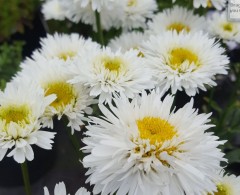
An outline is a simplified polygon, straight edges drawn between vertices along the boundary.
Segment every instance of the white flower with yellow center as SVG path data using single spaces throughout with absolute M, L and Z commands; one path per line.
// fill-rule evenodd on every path
M 31 65 L 25 65 L 23 70 L 19 73 L 20 77 L 26 77 L 37 82 L 44 90 L 46 96 L 51 94 L 55 94 L 57 98 L 48 106 L 42 118 L 43 122 L 43 125 L 48 127 L 53 128 L 53 117 L 58 116 L 59 121 L 63 115 L 66 116 L 69 122 L 68 125 L 72 130 L 72 134 L 75 130 L 80 131 L 80 125 L 84 125 L 83 120 L 87 120 L 84 115 L 87 114 L 91 114 L 92 110 L 89 106 L 95 102 L 92 97 L 89 96 L 89 89 L 80 84 L 76 85 L 71 84 L 67 82 L 74 75 L 68 74 L 66 62 L 56 59 L 48 60 L 43 58 L 40 60 L 31 62 Z
M 212 13 L 209 18 L 208 21 L 208 29 L 210 34 L 217 37 L 221 39 L 228 44 L 235 43 L 235 46 L 240 43 L 240 24 L 237 22 L 232 22 L 227 19 L 227 15 L 226 11 L 222 12 L 217 12 Z
M 85 50 L 91 51 L 99 48 L 101 47 L 97 43 L 92 41 L 93 40 L 82 38 L 84 37 L 79 36 L 79 34 L 73 33 L 69 35 L 67 34 L 60 34 L 56 33 L 53 35 L 48 34 L 46 38 L 42 38 L 40 42 L 41 46 L 41 48 L 33 53 L 32 57 L 34 60 L 38 60 L 38 59 L 43 57 L 47 59 L 51 59 L 56 58 L 65 61 L 71 61 L 78 60 L 79 57 L 78 54 Z
M 83 159 L 83 164 L 85 168 L 89 168 L 87 175 L 90 175 L 87 181 L 94 185 L 93 193 L 97 194 L 101 192 L 102 195 L 112 194 L 115 192 L 119 195 L 144 195 L 148 194 L 155 195 L 185 195 L 200 194 L 205 191 L 215 190 L 216 186 L 213 180 L 217 179 L 218 175 L 216 171 L 220 170 L 220 161 L 223 161 L 223 154 L 217 147 L 225 142 L 223 141 L 218 141 L 218 137 L 211 135 L 213 134 L 204 132 L 214 125 L 208 124 L 210 114 L 199 114 L 193 108 L 193 100 L 182 108 L 174 112 L 171 109 L 173 103 L 174 97 L 168 95 L 161 101 L 162 95 L 157 92 L 153 91 L 148 95 L 144 92 L 141 97 L 137 97 L 130 102 L 127 98 L 123 97 L 115 98 L 114 103 L 109 105 L 110 111 L 104 105 L 99 105 L 100 109 L 104 116 L 101 118 L 92 117 L 90 124 L 87 128 L 86 137 L 82 140 L 86 145 L 83 149 L 84 152 L 91 153 Z
M 31 146 L 34 144 L 44 149 L 50 150 L 52 147 L 53 139 L 56 133 L 43 131 L 41 129 L 40 117 L 41 118 L 47 106 L 57 98 L 53 95 L 44 97 L 44 92 L 38 85 L 23 79 L 21 83 L 13 82 L 8 84 L 4 92 L 0 92 L 0 160 L 2 160 L 6 154 L 8 150 L 12 151 L 6 156 L 9 157 L 13 156 L 14 160 L 19 163 L 23 163 L 26 159 L 30 161 L 34 160 L 34 153 Z
M 42 10 L 41 10 L 43 14 L 45 19 L 48 20 L 52 19 L 59 20 L 64 20 L 66 17 L 66 12 L 63 5 L 61 4 L 61 0 L 46 0 L 42 5 Z
M 132 31 L 134 32 L 129 32 L 121 34 L 119 37 L 112 39 L 108 45 L 113 51 L 117 51 L 121 48 L 122 51 L 125 52 L 131 49 L 135 49 L 135 50 L 139 51 L 138 56 L 142 56 L 143 58 L 144 54 L 140 51 L 140 47 L 143 41 L 146 40 L 147 40 L 148 37 L 143 33 L 139 32 L 136 32 Z
M 201 31 L 206 29 L 206 22 L 204 17 L 201 17 L 195 14 L 194 14 L 193 10 L 188 10 L 187 8 L 176 6 L 174 6 L 174 7 L 170 9 L 166 9 L 162 12 L 156 15 L 155 16 L 152 21 L 148 23 L 149 28 L 148 32 L 151 34 L 159 34 L 167 31 L 171 31 L 175 30 L 179 33 L 184 31 L 185 33 Z
M 200 6 L 205 7 L 203 8 L 210 7 L 208 8 L 214 7 L 219 10 L 223 10 L 221 9 L 226 8 L 226 4 L 227 0 L 193 0 L 193 4 L 195 8 L 199 8 Z
M 157 9 L 157 5 L 156 0 L 126 0 L 125 3 L 124 14 L 122 18 L 122 28 L 128 30 L 130 30 L 136 28 L 146 28 L 146 21 L 147 19 L 151 19 L 153 17 L 154 13 Z
M 59 183 L 55 185 L 54 191 L 54 195 L 69 195 L 71 194 L 67 194 L 66 190 L 66 186 L 65 186 L 64 182 L 59 182 Z M 90 191 L 89 193 L 85 188 L 81 187 L 82 188 L 79 188 L 77 192 L 76 191 L 75 195 L 90 195 Z M 50 194 L 47 187 L 44 187 L 44 195 L 50 195 Z
M 148 64 L 151 65 L 155 73 L 155 77 L 160 86 L 166 86 L 166 88 L 171 88 L 172 93 L 175 94 L 178 90 L 182 91 L 183 90 L 190 96 L 194 96 L 200 89 L 206 91 L 206 85 L 215 86 L 215 75 L 220 74 L 227 74 L 228 63 L 229 63 L 228 57 L 224 54 L 225 50 L 219 43 L 215 42 L 215 38 L 209 38 L 207 34 L 200 33 L 188 34 L 175 32 L 168 32 L 160 36 L 152 36 L 149 41 L 145 42 L 142 49 L 146 59 L 148 60 Z
M 223 172 L 220 173 L 221 179 L 220 181 L 216 183 L 217 187 L 217 190 L 215 192 L 211 193 L 207 193 L 207 195 L 239 195 L 240 193 L 240 176 L 236 177 L 235 175 L 230 175 L 226 174 L 224 177 Z
M 98 10 L 99 12 L 102 11 L 103 8 L 112 9 L 112 8 L 114 5 L 115 4 L 119 2 L 115 0 L 72 0 L 75 2 L 80 3 L 81 7 L 85 7 L 89 5 L 90 5 L 93 11 Z
M 145 89 L 150 89 L 154 87 L 152 79 L 152 72 L 149 67 L 146 66 L 145 61 L 142 57 L 138 57 L 139 51 L 135 50 L 130 50 L 124 53 L 118 51 L 114 53 L 108 48 L 98 52 L 86 53 L 82 59 L 84 59 L 76 65 L 71 68 L 72 73 L 75 73 L 75 76 L 69 81 L 72 83 L 81 83 L 86 86 L 90 87 L 90 96 L 99 96 L 100 103 L 105 102 L 111 102 L 112 96 L 120 93 L 124 93 L 127 97 L 132 98 L 135 94 L 140 92 Z

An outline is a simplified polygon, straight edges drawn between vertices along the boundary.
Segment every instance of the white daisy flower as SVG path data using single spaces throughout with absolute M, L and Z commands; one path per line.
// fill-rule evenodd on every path
M 159 34 L 167 31 L 171 31 L 175 30 L 179 33 L 183 31 L 187 32 L 186 33 L 190 32 L 194 32 L 204 30 L 206 29 L 206 22 L 204 17 L 200 17 L 199 15 L 194 14 L 193 10 L 188 10 L 187 8 L 176 6 L 174 6 L 174 7 L 170 9 L 166 9 L 162 12 L 156 15 L 155 16 L 152 21 L 148 23 L 149 29 L 150 30 L 148 30 L 150 34 Z
M 86 7 L 82 7 L 80 3 L 78 2 L 71 2 L 74 0 L 69 0 L 67 8 L 67 15 L 68 19 L 72 21 L 77 23 L 80 21 L 86 24 L 92 25 L 94 30 L 96 31 L 97 30 L 96 21 L 95 11 L 93 11 L 91 5 L 87 5 Z M 106 30 L 110 30 L 112 27 L 119 28 L 121 27 L 121 23 L 124 12 L 124 6 L 123 1 L 116 1 L 118 2 L 114 4 L 111 10 L 106 7 L 102 7 L 100 12 L 101 22 L 102 29 Z
M 214 12 L 213 12 L 208 19 L 208 29 L 210 34 L 224 40 L 223 41 L 228 45 L 229 44 L 234 44 L 236 48 L 236 46 L 240 43 L 240 24 L 237 22 L 232 22 L 227 19 L 227 15 L 226 11 L 222 12 L 216 12 L 218 11 Z
M 64 20 L 66 17 L 66 11 L 64 9 L 63 5 L 62 5 L 60 0 L 48 0 L 42 4 L 42 10 L 41 10 L 44 16 L 45 20 L 55 19 L 56 20 Z
M 122 20 L 122 28 L 126 30 L 130 30 L 136 28 L 146 28 L 146 21 L 147 19 L 151 19 L 153 17 L 154 13 L 157 9 L 157 5 L 156 0 L 126 0 L 124 11 L 124 14 Z
M 193 0 L 193 4 L 195 8 L 199 8 L 201 6 L 206 8 L 207 7 L 212 7 L 212 6 L 219 10 L 223 10 L 221 9 L 226 8 L 226 4 L 227 0 Z
M 51 59 L 56 58 L 65 61 L 69 61 L 69 60 L 73 61 L 79 58 L 78 54 L 85 50 L 86 50 L 90 51 L 95 49 L 100 48 L 100 45 L 90 39 L 86 39 L 80 36 L 76 33 L 73 33 L 69 35 L 67 34 L 60 34 L 56 33 L 53 35 L 48 34 L 46 38 L 43 38 L 40 40 L 41 48 L 33 53 L 32 57 L 34 60 L 38 60 L 38 59 L 43 57 L 47 59 Z
M 137 97 L 130 102 L 124 97 L 114 98 L 114 104 L 109 104 L 110 111 L 103 105 L 99 105 L 100 109 L 104 116 L 101 118 L 91 117 L 90 125 L 87 128 L 86 136 L 82 141 L 87 145 L 82 149 L 87 153 L 91 153 L 83 159 L 83 164 L 85 168 L 90 168 L 86 175 L 90 175 L 87 181 L 94 185 L 93 193 L 97 194 L 101 192 L 102 195 L 112 194 L 123 195 L 144 195 L 148 194 L 155 195 L 185 195 L 200 194 L 205 191 L 212 191 L 216 189 L 215 183 L 212 181 L 219 177 L 216 171 L 221 170 L 220 161 L 224 161 L 223 154 L 217 147 L 225 142 L 219 141 L 217 136 L 204 132 L 214 125 L 208 124 L 210 114 L 198 114 L 197 110 L 193 109 L 193 100 L 182 108 L 174 112 L 171 109 L 173 103 L 174 97 L 168 95 L 161 101 L 162 95 L 158 92 L 153 91 L 148 95 L 144 92 L 141 97 Z
M 111 40 L 108 45 L 113 51 L 118 51 L 120 47 L 122 51 L 125 52 L 131 49 L 134 49 L 139 51 L 139 56 L 144 56 L 144 54 L 140 51 L 140 47 L 142 42 L 148 39 L 148 38 L 144 33 L 138 32 L 136 32 L 132 31 L 134 32 L 129 32 L 121 34 L 119 37 L 112 39 Z
M 200 32 L 192 34 L 179 33 L 175 32 L 168 32 L 160 36 L 152 36 L 149 41 L 145 42 L 142 49 L 146 59 L 148 60 L 149 65 L 151 65 L 155 73 L 155 77 L 159 85 L 163 85 L 170 89 L 174 95 L 179 90 L 184 90 L 189 96 L 193 96 L 201 90 L 206 90 L 206 85 L 215 86 L 215 75 L 220 74 L 227 74 L 228 63 L 229 63 L 228 57 L 224 54 L 225 50 L 219 43 L 215 42 L 215 38 L 209 38 L 208 35 Z
M 67 194 L 66 190 L 66 186 L 65 186 L 64 182 L 59 182 L 59 183 L 55 185 L 54 191 L 54 195 L 69 195 L 71 194 Z M 75 194 L 76 195 L 90 195 L 90 191 L 89 193 L 85 188 L 81 187 Z M 50 194 L 47 187 L 44 187 L 44 195 L 50 195 Z
M 9 149 L 11 152 L 6 156 L 9 157 L 13 156 L 14 160 L 19 163 L 23 163 L 25 160 L 32 161 L 34 158 L 34 153 L 31 145 L 35 144 L 36 145 L 44 149 L 48 150 L 52 149 L 52 144 L 55 133 L 51 132 L 42 131 L 41 128 L 40 118 L 43 114 L 47 106 L 53 102 L 56 97 L 53 95 L 44 97 L 44 91 L 32 82 L 27 82 L 27 80 L 22 80 L 24 81 L 20 83 L 14 82 L 8 84 L 4 92 L 0 92 L 0 158 L 0 162 L 4 157 Z
M 54 94 L 57 96 L 56 100 L 51 103 L 47 108 L 42 118 L 43 125 L 50 128 L 53 128 L 53 117 L 57 116 L 59 121 L 63 116 L 66 116 L 69 122 L 68 124 L 71 128 L 73 134 L 74 130 L 80 131 L 80 125 L 84 125 L 83 121 L 88 119 L 83 114 L 91 114 L 92 112 L 90 105 L 97 102 L 93 98 L 89 96 L 89 89 L 82 85 L 81 84 L 73 85 L 67 82 L 74 75 L 68 74 L 65 60 L 63 61 L 56 59 L 48 60 L 43 58 L 40 60 L 31 62 L 31 66 L 28 64 L 25 65 L 23 70 L 19 73 L 20 77 L 26 77 L 31 79 L 37 82 L 44 90 L 46 95 Z
M 217 181 L 217 190 L 215 192 L 211 193 L 207 193 L 206 195 L 239 195 L 240 193 L 240 176 L 236 177 L 235 175 L 230 175 L 226 174 L 224 177 L 224 172 L 222 172 L 220 173 L 221 179 L 218 183 Z
M 108 48 L 101 51 L 94 51 L 90 54 L 88 53 L 84 54 L 84 59 L 75 66 L 72 66 L 71 71 L 75 74 L 74 78 L 69 81 L 72 83 L 81 83 L 86 86 L 90 87 L 90 96 L 99 96 L 100 103 L 105 102 L 110 102 L 113 95 L 121 93 L 125 93 L 127 97 L 132 98 L 135 94 L 140 92 L 145 89 L 150 89 L 154 87 L 154 83 L 152 80 L 152 73 L 145 63 L 145 60 L 140 57 L 138 57 L 139 51 L 134 50 L 130 50 L 122 54 L 121 51 L 113 52 Z

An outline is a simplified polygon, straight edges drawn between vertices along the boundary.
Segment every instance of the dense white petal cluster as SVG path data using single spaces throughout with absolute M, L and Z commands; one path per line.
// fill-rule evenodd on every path
M 150 89 L 154 87 L 154 83 L 152 80 L 152 76 L 153 74 L 150 68 L 145 64 L 145 60 L 141 57 L 139 57 L 139 51 L 135 50 L 130 50 L 124 53 L 120 52 L 122 51 L 113 52 L 108 48 L 101 50 L 97 50 L 83 54 L 82 60 L 77 64 L 71 67 L 71 72 L 76 75 L 69 81 L 75 84 L 80 83 L 86 86 L 90 87 L 90 96 L 99 96 L 99 102 L 111 102 L 112 96 L 122 93 L 124 93 L 127 97 L 132 98 L 135 94 L 140 92 L 145 89 Z
M 129 51 L 127 50 L 134 49 L 139 50 L 142 43 L 144 41 L 148 39 L 148 36 L 146 34 L 139 32 L 132 31 L 134 32 L 129 32 L 121 34 L 119 37 L 112 39 L 108 45 L 113 51 L 118 51 L 120 49 L 124 52 Z
M 172 8 L 163 10 L 163 12 L 156 14 L 151 22 L 148 23 L 149 29 L 149 34 L 159 34 L 167 31 L 171 31 L 175 30 L 179 33 L 180 32 L 185 31 L 186 33 L 199 31 L 207 29 L 206 28 L 206 22 L 204 17 L 201 17 L 195 14 L 194 14 L 193 10 L 188 10 L 187 8 L 176 6 Z
M 126 97 L 114 98 L 114 104 L 109 104 L 110 111 L 104 105 L 100 105 L 100 109 L 104 116 L 100 118 L 93 117 L 86 133 L 87 137 L 82 140 L 86 145 L 83 149 L 85 152 L 90 154 L 83 159 L 84 166 L 90 170 L 86 173 L 90 175 L 87 181 L 95 185 L 93 193 L 105 195 L 109 194 L 126 195 L 144 195 L 148 194 L 155 195 L 185 195 L 200 194 L 207 191 L 210 192 L 216 190 L 214 180 L 219 181 L 219 176 L 216 171 L 221 170 L 220 161 L 224 161 L 222 152 L 217 147 L 225 142 L 223 141 L 218 141 L 218 137 L 206 132 L 204 132 L 214 125 L 208 124 L 209 120 L 210 114 L 198 114 L 193 107 L 193 100 L 182 108 L 176 111 L 171 111 L 174 97 L 168 95 L 161 101 L 162 95 L 158 92 L 153 91 L 148 95 L 144 92 L 141 96 L 135 98 L 130 102 Z
M 117 28 L 121 27 L 126 30 L 136 28 L 146 28 L 146 23 L 147 19 L 151 19 L 154 13 L 157 9 L 157 5 L 156 0 L 124 0 L 120 1 L 108 0 L 50 0 L 45 2 L 43 6 L 42 11 L 46 19 L 57 19 L 62 20 L 66 18 L 74 22 L 78 22 L 80 21 L 86 24 L 91 24 L 96 31 L 96 10 L 100 13 L 101 25 L 103 29 L 108 30 L 112 28 L 112 27 Z
M 231 48 L 229 49 L 234 49 L 240 42 L 240 24 L 237 22 L 232 22 L 227 19 L 227 11 L 221 12 L 216 11 L 211 14 L 210 15 L 208 19 L 208 27 L 209 33 L 213 36 L 217 37 L 224 40 L 223 41 Z
M 57 116 L 59 121 L 63 116 L 66 116 L 69 122 L 68 125 L 72 130 L 72 134 L 75 130 L 80 131 L 80 125 L 84 125 L 83 120 L 87 120 L 84 115 L 85 113 L 90 114 L 92 113 L 91 105 L 96 102 L 89 94 L 89 89 L 81 84 L 74 85 L 67 82 L 74 76 L 68 73 L 68 66 L 66 66 L 66 62 L 58 59 L 52 59 L 50 60 L 43 58 L 36 61 L 32 60 L 30 64 L 22 65 L 23 69 L 18 75 L 20 76 L 14 79 L 17 79 L 22 77 L 30 79 L 38 83 L 44 90 L 46 95 L 55 94 L 57 98 L 54 102 L 47 107 L 42 118 L 43 125 L 47 127 L 53 128 L 53 117 Z
M 33 52 L 33 55 L 30 57 L 35 61 L 42 58 L 43 57 L 49 60 L 52 59 L 56 58 L 60 60 L 67 61 L 71 61 L 78 60 L 79 56 L 79 52 L 80 53 L 86 50 L 90 51 L 95 49 L 100 48 L 100 45 L 90 39 L 86 39 L 82 37 L 78 34 L 77 33 L 67 34 L 62 34 L 56 33 L 53 35 L 48 34 L 47 37 L 41 39 L 40 42 L 41 48 Z
M 56 184 L 54 190 L 54 195 L 69 195 L 71 194 L 67 194 L 66 187 L 64 183 L 65 182 L 60 182 Z M 89 193 L 85 188 L 81 187 L 82 188 L 79 188 L 77 192 L 76 191 L 75 195 L 90 195 L 90 191 Z M 44 195 L 50 195 L 50 194 L 47 187 L 44 187 Z
M 209 38 L 207 34 L 199 33 L 188 34 L 173 32 L 167 32 L 160 36 L 151 36 L 149 41 L 144 42 L 142 49 L 146 59 L 147 59 L 148 63 L 154 70 L 155 74 L 155 78 L 160 86 L 165 86 L 172 89 L 171 90 L 174 95 L 178 90 L 182 91 L 183 90 L 190 96 L 194 96 L 200 89 L 206 91 L 206 85 L 215 86 L 215 75 L 220 74 L 227 74 L 228 63 L 229 63 L 228 57 L 224 54 L 225 50 L 220 44 L 216 42 L 214 38 Z
M 6 154 L 8 150 L 12 151 L 7 155 L 8 157 L 13 156 L 14 160 L 19 163 L 23 163 L 26 159 L 30 161 L 34 160 L 34 153 L 32 149 L 31 145 L 36 145 L 44 149 L 49 150 L 52 148 L 53 139 L 56 133 L 41 130 L 42 126 L 40 120 L 47 106 L 57 98 L 53 95 L 44 97 L 44 91 L 36 84 L 27 80 L 23 80 L 20 82 L 13 82 L 8 84 L 4 92 L 0 92 L 0 160 L 2 160 Z
M 205 8 L 208 7 L 212 7 L 212 6 L 219 10 L 223 10 L 221 9 L 226 8 L 226 4 L 227 0 L 193 0 L 193 4 L 195 8 L 199 8 L 201 6 Z

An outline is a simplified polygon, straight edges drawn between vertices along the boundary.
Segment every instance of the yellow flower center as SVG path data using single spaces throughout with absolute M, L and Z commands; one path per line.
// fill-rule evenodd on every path
M 212 6 L 212 4 L 210 0 L 208 0 L 207 5 L 208 8 L 211 8 Z
M 172 31 L 175 30 L 179 33 L 182 31 L 190 32 L 190 28 L 186 25 L 181 23 L 176 23 L 178 22 L 174 23 L 173 23 L 168 26 L 167 29 L 168 30 Z
M 170 51 L 170 55 L 169 62 L 171 67 L 175 70 L 183 71 L 182 70 L 182 65 L 184 62 L 188 62 L 189 64 L 189 65 L 193 63 L 195 66 L 199 66 L 200 64 L 199 60 L 197 55 L 188 49 L 182 48 L 176 48 Z
M 218 184 L 217 187 L 217 192 L 214 192 L 214 195 L 232 195 L 231 190 L 227 185 L 222 184 Z M 210 195 L 209 192 L 208 194 Z
M 128 0 L 128 7 L 135 6 L 136 6 L 137 2 L 137 0 Z
M 4 107 L 0 107 L 0 116 L 1 120 L 5 120 L 7 125 L 8 124 L 11 122 L 20 123 L 26 124 L 29 123 L 29 118 L 30 110 L 28 106 L 26 105 L 11 105 Z
M 71 51 L 67 51 L 67 52 L 60 53 L 58 56 L 59 58 L 64 60 L 65 61 L 69 58 L 74 58 L 72 57 L 76 56 L 76 52 Z
M 147 139 L 149 140 L 151 144 L 160 143 L 160 144 L 168 140 L 170 140 L 175 136 L 177 135 L 174 126 L 173 126 L 165 120 L 157 117 L 144 117 L 143 119 L 137 120 L 137 122 L 138 130 L 142 139 Z
M 112 72 L 114 71 L 115 72 L 119 72 L 120 69 L 122 64 L 123 64 L 122 60 L 118 57 L 110 58 L 112 57 L 105 57 L 102 61 L 104 65 L 105 68 Z
M 54 94 L 58 97 L 49 105 L 51 106 L 58 110 L 63 111 L 66 105 L 74 103 L 76 98 L 76 95 L 72 85 L 65 82 L 59 81 L 61 82 L 55 82 L 47 84 L 47 85 L 45 88 L 45 95 L 47 96 L 53 94 Z
M 229 23 L 225 23 L 224 25 L 223 23 L 223 27 L 224 31 L 232 32 L 233 30 L 233 24 Z

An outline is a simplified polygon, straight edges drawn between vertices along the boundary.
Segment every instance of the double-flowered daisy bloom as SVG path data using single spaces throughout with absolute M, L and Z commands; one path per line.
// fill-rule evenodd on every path
M 154 87 L 154 83 L 152 80 L 152 76 L 153 74 L 150 68 L 146 65 L 145 61 L 142 57 L 138 57 L 140 51 L 134 50 L 130 50 L 126 52 L 122 53 L 121 51 L 113 52 L 108 48 L 99 51 L 95 50 L 90 53 L 83 54 L 82 60 L 76 65 L 71 67 L 71 72 L 76 75 L 69 81 L 72 83 L 80 83 L 90 88 L 90 96 L 99 96 L 99 102 L 111 102 L 112 96 L 120 93 L 124 93 L 127 97 L 132 98 L 135 94 L 140 92 L 145 89 L 150 89 Z
M 66 187 L 64 183 L 63 182 L 59 182 L 59 183 L 55 185 L 54 191 L 54 195 L 69 195 L 71 194 L 67 194 Z M 75 194 L 76 195 L 90 195 L 90 191 L 89 193 L 85 188 L 81 187 Z M 44 187 L 44 195 L 50 195 L 50 194 L 47 187 Z
M 46 38 L 42 38 L 40 41 L 41 48 L 40 49 L 35 51 L 31 57 L 35 60 L 39 60 L 38 59 L 43 57 L 47 59 L 52 59 L 56 58 L 65 61 L 72 61 L 80 59 L 78 54 L 86 50 L 91 51 L 101 47 L 100 46 L 100 45 L 90 39 L 86 39 L 80 36 L 76 33 L 73 33 L 69 35 L 67 34 L 62 34 L 56 33 L 53 35 L 48 34 Z
M 123 96 L 114 99 L 114 104 L 109 104 L 110 111 L 103 105 L 99 105 L 100 109 L 104 116 L 101 118 L 91 117 L 91 121 L 83 141 L 86 145 L 83 149 L 84 152 L 89 153 L 83 160 L 83 165 L 89 169 L 86 175 L 90 175 L 87 181 L 94 185 L 93 193 L 97 194 L 101 192 L 102 195 L 112 194 L 123 195 L 145 195 L 149 194 L 154 195 L 188 195 L 199 194 L 216 190 L 215 179 L 218 181 L 219 176 L 216 171 L 221 170 L 220 161 L 224 161 L 223 154 L 217 147 L 226 141 L 218 141 L 218 137 L 206 131 L 214 125 L 209 124 L 209 118 L 211 114 L 198 114 L 196 109 L 193 108 L 193 100 L 177 111 L 170 111 L 174 100 L 173 96 L 168 95 L 162 100 L 162 94 L 157 91 L 152 91 L 149 95 L 143 92 L 141 96 L 134 98 L 131 102 Z
M 221 180 L 216 183 L 217 187 L 217 190 L 215 192 L 209 193 L 209 192 L 205 195 L 239 195 L 240 193 L 240 176 L 236 177 L 235 175 L 227 175 L 229 174 L 223 175 L 223 172 L 220 173 L 221 179 Z
M 232 22 L 227 19 L 227 11 L 221 12 L 216 11 L 211 14 L 210 15 L 208 19 L 208 29 L 210 34 L 223 40 L 230 48 L 230 49 L 234 49 L 240 42 L 240 24 L 237 22 Z
M 151 34 L 160 34 L 167 31 L 171 31 L 175 30 L 179 33 L 183 31 L 187 33 L 191 32 L 195 32 L 203 30 L 207 29 L 206 28 L 206 22 L 204 17 L 201 17 L 195 14 L 194 14 L 193 10 L 188 10 L 187 8 L 176 6 L 172 7 L 174 8 L 166 9 L 162 12 L 154 16 L 153 20 L 152 21 L 148 23 L 149 28 L 148 32 Z
M 57 98 L 47 107 L 45 112 L 42 118 L 43 125 L 48 127 L 53 128 L 53 117 L 57 116 L 59 120 L 64 116 L 66 116 L 69 122 L 68 125 L 72 130 L 72 134 L 75 130 L 80 131 L 80 125 L 84 125 L 83 121 L 86 120 L 85 114 L 91 114 L 93 109 L 89 106 L 96 102 L 93 98 L 89 96 L 89 89 L 81 84 L 71 84 L 66 81 L 71 79 L 73 75 L 69 74 L 67 70 L 69 65 L 66 66 L 66 62 L 58 59 L 53 59 L 49 60 L 44 58 L 42 58 L 36 61 L 33 61 L 29 64 L 22 65 L 24 69 L 19 73 L 19 77 L 15 78 L 16 80 L 22 77 L 26 77 L 37 82 L 44 90 L 46 96 L 51 94 L 55 94 Z
M 175 32 L 167 32 L 160 36 L 151 36 L 149 41 L 145 42 L 142 49 L 145 57 L 148 61 L 148 63 L 154 70 L 155 74 L 155 78 L 160 86 L 166 86 L 166 88 L 171 88 L 172 93 L 175 94 L 178 90 L 182 91 L 183 90 L 190 96 L 194 96 L 200 89 L 206 91 L 206 85 L 211 86 L 217 85 L 214 81 L 216 74 L 227 74 L 228 63 L 229 63 L 228 57 L 224 54 L 225 50 L 220 44 L 216 42 L 214 38 L 209 38 L 207 34 L 200 33 L 179 33 Z
M 6 154 L 9 149 L 11 152 L 7 154 L 7 158 L 13 156 L 14 160 L 19 163 L 23 163 L 26 159 L 30 161 L 34 160 L 34 153 L 31 145 L 36 145 L 44 149 L 49 150 L 52 148 L 53 139 L 56 133 L 52 132 L 49 132 L 41 130 L 42 126 L 40 120 L 47 106 L 53 102 L 56 97 L 53 95 L 48 96 L 44 94 L 44 92 L 38 85 L 33 82 L 28 82 L 28 80 L 21 80 L 24 81 L 20 83 L 14 82 L 8 84 L 4 92 L 0 92 L 0 160 L 2 160 Z
M 136 28 L 146 28 L 146 21 L 147 19 L 151 19 L 153 17 L 154 13 L 157 9 L 157 5 L 156 0 L 125 0 L 124 13 L 123 17 L 121 18 L 122 22 L 122 28 L 128 30 L 130 30 Z
M 129 32 L 121 34 L 120 36 L 110 40 L 110 41 L 108 45 L 113 51 L 118 51 L 121 47 L 121 51 L 125 52 L 131 49 L 134 49 L 139 51 L 139 55 L 143 55 L 140 50 L 140 45 L 141 47 L 142 42 L 148 39 L 148 36 L 145 36 L 147 35 L 141 32 L 137 32 L 133 31 L 134 32 Z

